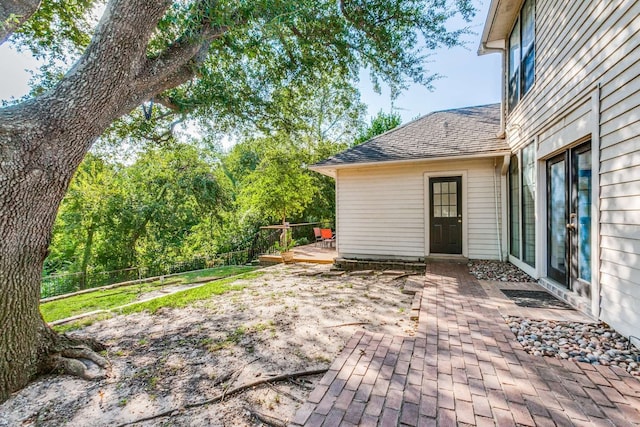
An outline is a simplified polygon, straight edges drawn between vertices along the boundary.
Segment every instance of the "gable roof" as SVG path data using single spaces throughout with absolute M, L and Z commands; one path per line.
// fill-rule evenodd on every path
M 312 169 L 364 163 L 428 159 L 443 157 L 465 156 L 481 154 L 492 154 L 501 155 L 510 150 L 506 140 L 498 137 L 500 130 L 500 103 L 482 106 L 468 107 L 434 112 L 377 136 L 362 144 L 353 147 L 315 164 Z

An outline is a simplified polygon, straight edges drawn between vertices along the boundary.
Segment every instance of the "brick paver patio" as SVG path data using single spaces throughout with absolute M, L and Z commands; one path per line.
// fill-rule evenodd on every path
M 524 352 L 498 311 L 485 302 L 488 296 L 475 279 L 469 275 L 465 264 L 433 263 L 428 266 L 420 311 L 417 337 L 406 337 L 358 332 L 349 341 L 303 406 L 297 412 L 293 425 L 318 426 L 358 425 L 367 426 L 464 426 L 468 425 L 531 426 L 617 426 L 640 425 L 640 381 L 621 369 L 533 356 Z

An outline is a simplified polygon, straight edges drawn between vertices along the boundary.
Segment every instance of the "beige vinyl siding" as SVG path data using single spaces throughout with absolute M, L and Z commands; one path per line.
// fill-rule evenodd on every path
M 462 201 L 467 204 L 468 254 L 470 258 L 486 258 L 495 259 L 499 257 L 496 229 L 496 213 L 493 177 L 494 159 L 469 161 L 445 162 L 434 162 L 390 167 L 382 165 L 373 167 L 340 169 L 337 173 L 337 221 L 338 249 L 340 256 L 364 259 L 391 259 L 395 258 L 416 260 L 424 258 L 428 249 L 425 245 L 426 228 L 428 213 L 425 209 L 425 173 L 441 173 L 445 175 L 452 171 L 466 171 L 468 197 Z M 496 177 L 498 192 L 500 191 L 500 177 Z M 498 197 L 498 214 L 500 211 L 500 201 Z
M 640 150 L 640 18 L 640 0 L 610 1 L 606 0 L 576 1 L 537 0 L 536 13 L 536 83 L 508 116 L 506 126 L 509 144 L 516 149 L 536 137 L 551 134 L 550 128 L 581 108 L 578 104 L 586 101 L 599 84 L 600 198 L 600 238 L 595 240 L 600 244 L 600 266 L 601 318 L 624 334 L 640 335 L 640 310 L 633 308 L 640 306 Z M 569 143 L 562 134 L 562 141 L 551 136 L 548 143 L 557 148 Z M 541 145 L 542 156 L 546 156 L 549 148 Z M 574 135 L 576 139 L 585 135 L 577 130 Z

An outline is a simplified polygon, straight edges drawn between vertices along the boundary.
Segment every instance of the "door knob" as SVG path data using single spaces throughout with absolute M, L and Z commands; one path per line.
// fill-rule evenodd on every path
M 571 213 L 570 216 L 570 222 L 566 224 L 566 228 L 571 231 L 575 231 L 576 229 L 576 223 L 575 225 L 576 217 L 576 213 Z

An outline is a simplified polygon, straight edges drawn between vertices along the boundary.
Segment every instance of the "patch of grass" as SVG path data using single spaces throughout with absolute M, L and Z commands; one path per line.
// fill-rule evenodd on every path
M 74 316 L 80 314 L 102 309 L 105 310 L 127 304 L 136 300 L 142 294 L 149 292 L 156 287 L 151 284 L 137 284 L 113 289 L 100 290 L 46 303 L 40 305 L 40 309 L 45 321 L 49 322 Z
M 161 308 L 165 307 L 170 308 L 179 308 L 184 307 L 196 301 L 207 299 L 214 295 L 218 295 L 232 291 L 238 291 L 243 289 L 247 286 L 243 284 L 232 284 L 240 279 L 247 280 L 258 278 L 265 273 L 258 271 L 246 273 L 239 277 L 224 279 L 206 284 L 202 286 L 177 292 L 173 294 L 167 295 L 150 301 L 133 304 L 118 310 L 121 314 L 127 314 L 144 311 L 148 311 L 154 313 Z
M 56 332 L 60 333 L 64 333 L 83 328 L 91 325 L 97 321 L 104 320 L 113 317 L 113 313 L 108 312 L 106 313 L 101 313 L 85 318 L 72 322 L 60 325 L 54 326 L 53 328 Z
M 45 321 L 50 322 L 97 310 L 109 310 L 133 302 L 142 296 L 162 286 L 161 281 L 149 283 L 137 284 L 104 290 L 99 290 L 41 304 L 40 309 Z M 179 280 L 172 281 L 173 284 L 179 283 L 188 284 L 201 278 L 208 277 L 212 279 L 246 273 L 253 271 L 257 267 L 249 266 L 226 266 L 193 272 L 178 276 Z
M 270 320 L 266 323 L 264 323 L 260 322 L 254 325 L 250 328 L 250 330 L 258 333 L 263 332 L 267 330 L 271 331 L 275 330 L 275 325 L 273 321 L 274 320 Z
M 208 349 L 211 353 L 222 349 L 227 348 L 233 345 L 238 344 L 246 332 L 245 328 L 241 326 L 237 328 L 233 331 L 227 335 L 227 336 L 224 340 L 220 340 L 215 342 L 208 346 Z
M 324 355 L 318 355 L 314 357 L 315 361 L 322 363 L 331 363 L 332 361 L 333 360 Z

